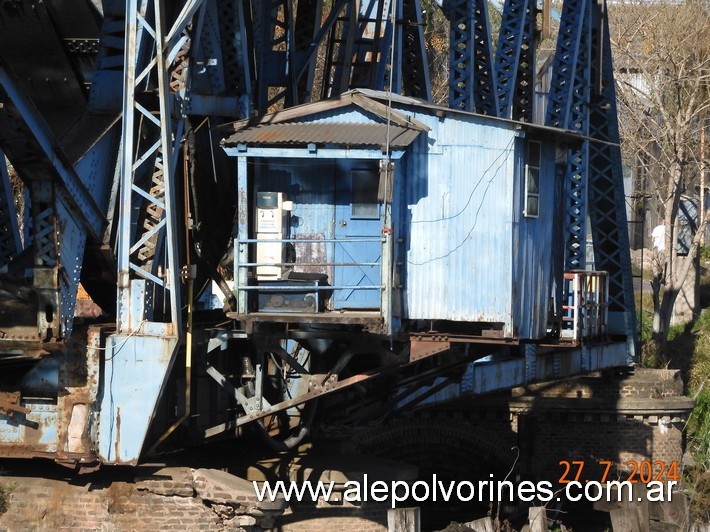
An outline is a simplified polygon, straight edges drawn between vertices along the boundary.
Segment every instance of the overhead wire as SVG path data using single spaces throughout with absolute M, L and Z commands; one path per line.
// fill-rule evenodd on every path
M 429 223 L 434 223 L 453 219 L 463 214 L 470 204 L 474 194 L 482 182 L 485 176 L 502 157 L 509 154 L 514 143 L 515 139 L 514 136 L 508 144 L 487 168 L 483 172 L 471 191 L 465 205 L 455 214 L 434 219 L 428 220 L 412 220 L 410 224 Z M 496 170 L 492 177 L 495 178 L 506 161 L 504 161 Z
M 407 263 L 416 266 L 421 266 L 440 260 L 447 258 L 463 247 L 466 242 L 470 239 L 473 233 L 476 228 L 480 212 L 486 199 L 489 188 L 498 174 L 501 165 L 487 182 L 477 209 L 474 216 L 473 224 L 464 238 L 461 242 L 442 255 L 420 262 L 418 262 L 407 259 Z M 463 209 L 465 210 L 470 202 L 474 192 L 491 167 L 487 171 L 483 173 L 481 177 L 471 193 L 467 206 Z M 509 146 L 514 142 L 515 138 L 512 138 Z M 504 153 L 511 152 L 507 148 Z M 455 217 L 462 213 L 458 213 Z M 438 219 L 433 222 L 439 221 Z

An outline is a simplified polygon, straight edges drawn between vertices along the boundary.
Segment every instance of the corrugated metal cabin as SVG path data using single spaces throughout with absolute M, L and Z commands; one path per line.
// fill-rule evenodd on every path
M 557 130 L 462 112 L 395 95 L 366 90 L 354 90 L 337 99 L 309 104 L 236 123 L 221 145 L 238 163 L 239 196 L 238 217 L 235 229 L 235 279 L 239 303 L 235 318 L 248 323 L 263 321 L 309 324 L 358 324 L 373 332 L 393 334 L 406 330 L 450 330 L 490 339 L 539 340 L 546 336 L 553 289 L 562 284 L 561 230 L 562 224 L 561 179 L 555 171 L 558 143 L 579 141 L 579 137 Z

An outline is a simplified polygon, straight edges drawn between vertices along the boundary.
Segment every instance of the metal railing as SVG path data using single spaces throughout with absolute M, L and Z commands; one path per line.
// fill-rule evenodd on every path
M 607 331 L 608 296 L 608 273 L 604 271 L 596 271 L 577 270 L 564 272 L 564 298 L 561 337 L 578 341 L 593 339 L 602 339 L 606 337 Z
M 377 309 L 381 309 L 381 296 L 383 290 L 381 270 L 382 264 L 381 260 L 366 262 L 341 262 L 317 260 L 299 260 L 298 253 L 294 262 L 267 262 L 251 260 L 247 261 L 240 260 L 240 256 L 257 257 L 256 246 L 261 243 L 299 246 L 306 244 L 317 244 L 330 247 L 329 253 L 323 255 L 336 257 L 336 247 L 342 246 L 345 255 L 350 253 L 343 246 L 371 243 L 384 244 L 384 237 L 350 237 L 337 239 L 235 239 L 235 255 L 234 270 L 236 283 L 234 288 L 239 298 L 239 292 L 249 294 L 249 304 L 239 312 L 259 311 L 275 311 L 274 307 L 262 308 L 262 301 L 258 296 L 282 294 L 285 299 L 292 295 L 306 293 L 305 297 L 313 296 L 306 309 L 298 305 L 285 305 L 280 310 L 291 312 L 332 310 L 332 302 L 328 307 L 327 302 L 337 299 L 337 295 L 345 291 L 376 291 L 381 294 L 376 298 Z M 369 275 L 369 268 L 377 268 L 376 276 L 380 283 L 335 284 L 334 280 L 344 276 L 342 271 L 336 273 L 337 268 L 354 268 L 361 269 L 365 278 Z M 272 267 L 280 268 L 282 275 L 277 279 L 270 280 L 259 277 L 257 268 Z M 328 277 L 325 279 L 317 279 L 317 273 Z M 311 278 L 304 279 L 302 274 L 311 274 Z M 286 299 L 280 301 L 285 304 Z M 378 257 L 383 257 L 381 252 Z

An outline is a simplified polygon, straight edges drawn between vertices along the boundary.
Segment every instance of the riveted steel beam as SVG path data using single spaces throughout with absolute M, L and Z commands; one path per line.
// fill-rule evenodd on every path
M 497 116 L 497 91 L 494 78 L 493 57 L 490 36 L 490 26 L 486 0 L 447 0 L 442 6 L 450 24 L 449 93 L 449 105 L 453 108 L 490 115 Z
M 535 50 L 535 25 L 536 9 L 534 0 L 507 0 L 504 7 L 495 58 L 496 85 L 498 100 L 498 116 L 528 122 L 533 121 L 533 90 L 536 71 Z
M 636 322 L 635 305 L 622 170 L 612 57 L 607 18 L 603 16 L 594 43 L 594 57 L 601 57 L 602 64 L 598 66 L 600 79 L 600 90 L 593 98 L 590 117 L 590 136 L 600 142 L 590 141 L 589 166 L 589 211 L 594 250 L 595 269 L 609 271 L 609 312 L 619 318 L 611 321 L 615 326 L 614 333 L 627 335 L 629 347 L 629 363 L 633 363 L 637 352 L 636 341 Z
M 402 49 L 400 69 L 401 73 L 402 87 L 404 94 L 428 101 L 432 101 L 430 77 L 427 61 L 426 48 L 424 37 L 424 26 L 420 1 L 414 0 L 403 0 L 402 5 L 402 23 L 398 28 L 398 32 L 401 32 L 401 45 Z
M 592 59 L 591 43 L 592 17 L 592 3 L 585 0 L 568 0 L 564 3 L 553 67 L 553 74 L 546 118 L 546 124 L 553 127 L 574 130 L 586 136 L 589 132 L 589 108 L 592 73 L 591 65 Z M 586 238 L 589 143 L 586 139 L 580 146 L 570 148 L 567 153 L 565 177 L 565 269 L 583 269 L 586 263 Z

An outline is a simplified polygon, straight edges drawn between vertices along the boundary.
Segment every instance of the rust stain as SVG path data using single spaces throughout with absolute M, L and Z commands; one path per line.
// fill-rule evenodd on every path
M 296 236 L 295 248 L 296 252 L 296 264 L 295 271 L 302 272 L 324 274 L 328 273 L 325 264 L 327 263 L 326 248 L 325 242 L 298 242 L 299 239 L 306 240 L 324 240 L 324 235 L 321 233 L 304 233 Z
M 67 392 L 58 396 L 57 403 L 56 429 L 57 435 L 57 452 L 55 459 L 67 464 L 75 463 L 79 460 L 86 462 L 97 458 L 92 450 L 94 446 L 89 429 L 91 412 L 96 402 L 99 383 L 99 372 L 101 355 L 99 350 L 102 340 L 113 328 L 106 325 L 93 325 L 89 327 L 75 327 L 71 335 L 75 341 L 67 343 L 67 348 L 64 354 L 64 360 L 59 369 L 59 387 Z M 86 405 L 88 409 L 86 424 L 80 437 L 80 443 L 76 441 L 77 435 L 75 430 L 70 444 L 70 426 L 76 405 Z
M 16 414 L 29 414 L 30 410 L 20 405 L 20 392 L 0 392 L 0 412 L 11 418 Z
M 248 223 L 248 214 L 246 206 L 248 205 L 248 195 L 247 191 L 243 189 L 239 189 L 238 194 L 238 203 L 239 207 L 238 212 L 238 220 L 240 225 L 246 227 Z
M 445 351 L 451 348 L 451 343 L 446 340 L 421 340 L 411 339 L 409 361 L 413 362 Z
M 116 410 L 115 439 L 115 460 L 118 461 L 120 456 L 120 432 L 121 426 L 120 407 L 117 407 Z
M 56 453 L 47 450 L 47 446 L 45 445 L 39 446 L 28 444 L 24 442 L 22 443 L 1 444 L 2 456 L 5 458 L 45 458 L 52 459 L 56 457 Z

